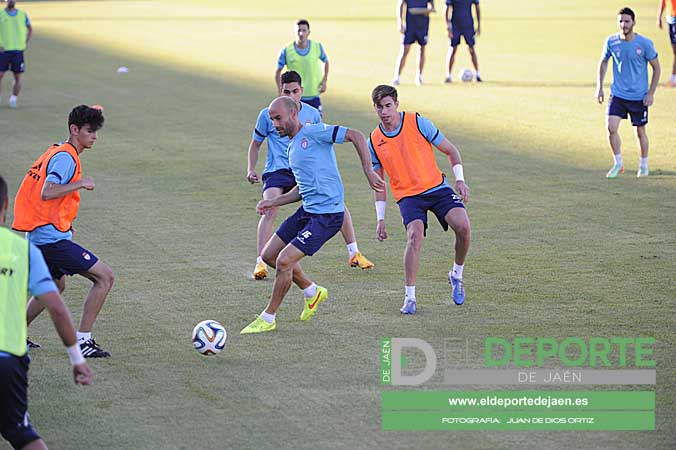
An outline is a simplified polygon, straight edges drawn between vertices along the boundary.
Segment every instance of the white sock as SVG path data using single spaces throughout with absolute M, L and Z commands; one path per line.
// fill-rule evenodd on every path
M 78 344 L 79 343 L 83 343 L 91 339 L 91 332 L 82 332 L 78 331 L 76 334 Z
M 261 314 L 261 317 L 269 324 L 270 324 L 274 321 L 275 317 L 276 314 L 270 314 L 265 311 L 264 310 Z
M 258 264 L 263 262 L 262 256 L 258 256 L 256 260 L 257 265 Z
M 480 75 L 478 69 L 476 72 L 476 78 L 480 78 Z
M 615 165 L 623 165 L 622 156 L 621 154 L 614 154 Z
M 464 263 L 463 265 L 459 265 L 454 262 L 452 271 L 450 273 L 451 277 L 453 278 L 462 280 L 463 276 Z
M 13 95 L 11 95 L 9 101 L 11 102 L 15 102 L 17 100 L 17 96 Z
M 676 74 L 672 74 L 670 78 L 671 83 L 676 83 Z
M 405 286 L 405 296 L 407 299 L 411 299 L 415 300 L 416 297 L 415 292 L 415 286 Z
M 349 244 L 347 244 L 347 249 L 349 253 L 350 257 L 352 257 L 357 253 L 359 252 L 357 244 L 357 242 L 356 241 Z
M 640 167 L 643 168 L 647 168 L 648 166 L 648 159 L 646 156 L 645 158 L 641 157 L 640 160 Z
M 305 298 L 315 297 L 317 289 L 317 285 L 313 282 L 312 284 L 303 290 Z

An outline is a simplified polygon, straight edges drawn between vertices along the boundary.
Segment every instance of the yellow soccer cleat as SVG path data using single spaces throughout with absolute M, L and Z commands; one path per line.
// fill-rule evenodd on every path
M 327 299 L 328 295 L 328 292 L 326 288 L 317 285 L 317 290 L 315 295 L 313 297 L 305 298 L 305 306 L 300 316 L 300 320 L 305 321 L 311 318 L 315 313 L 320 303 Z
M 272 331 L 276 329 L 276 319 L 271 323 L 266 322 L 260 315 L 255 320 L 246 327 L 241 330 L 240 334 L 248 334 L 259 333 L 263 332 Z
M 360 267 L 362 270 L 374 268 L 374 263 L 373 263 L 365 257 L 359 252 L 356 252 L 349 260 L 349 265 L 352 267 Z
M 260 280 L 265 279 L 268 275 L 267 265 L 263 262 L 262 261 L 258 263 L 257 263 L 254 270 L 252 275 L 255 280 Z

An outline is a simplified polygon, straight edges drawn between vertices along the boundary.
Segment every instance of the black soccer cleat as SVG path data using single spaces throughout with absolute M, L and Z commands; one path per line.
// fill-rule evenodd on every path
M 41 348 L 41 345 L 38 343 L 33 341 L 28 338 L 27 341 L 27 347 L 30 349 L 34 349 Z
M 84 358 L 106 358 L 111 356 L 110 353 L 104 350 L 96 343 L 94 339 L 90 339 L 79 345 Z

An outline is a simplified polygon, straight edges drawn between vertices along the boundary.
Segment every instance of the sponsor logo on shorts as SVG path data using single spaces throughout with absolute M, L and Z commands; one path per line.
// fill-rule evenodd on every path
M 83 258 L 88 261 L 91 260 L 91 255 L 89 253 L 85 252 L 83 252 L 82 255 Z

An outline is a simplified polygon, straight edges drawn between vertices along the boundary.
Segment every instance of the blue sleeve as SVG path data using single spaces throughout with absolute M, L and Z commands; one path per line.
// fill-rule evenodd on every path
M 58 184 L 68 184 L 72 178 L 75 172 L 76 164 L 71 155 L 65 152 L 59 152 L 50 159 L 47 169 L 47 174 L 46 181 L 52 182 Z
M 343 143 L 347 132 L 347 128 L 342 126 L 319 123 L 317 124 L 313 124 L 305 125 L 306 133 L 318 142 L 320 143 L 331 144 L 336 143 L 341 144 Z
M 369 137 L 367 141 L 368 147 L 371 154 L 372 165 L 374 170 L 376 170 L 382 167 L 382 165 L 372 145 L 371 138 Z
M 311 123 L 321 123 L 322 119 L 321 114 L 317 109 L 314 109 L 311 119 Z
M 319 57 L 322 62 L 325 63 L 327 62 L 328 58 L 321 43 L 319 44 L 320 50 L 320 57 Z
M 444 139 L 444 136 L 429 119 L 427 119 L 421 116 L 417 116 L 417 121 L 418 127 L 423 136 L 433 145 L 436 146 Z
M 269 117 L 267 108 L 264 108 L 259 114 L 253 133 L 252 138 L 257 142 L 263 142 L 267 136 L 268 126 Z
M 31 24 L 30 20 L 27 14 L 26 15 L 26 21 L 25 25 L 30 28 Z
M 611 57 L 612 56 L 610 50 L 609 46 L 609 42 L 610 38 L 607 38 L 604 43 L 603 49 L 602 52 L 602 57 L 603 59 L 607 59 Z
M 286 48 L 282 48 L 282 49 L 279 56 L 277 65 L 278 69 L 283 69 L 286 64 Z
M 647 61 L 651 61 L 658 57 L 658 55 L 655 48 L 653 42 L 647 38 L 646 42 L 645 51 L 645 57 Z
M 32 296 L 38 296 L 53 291 L 58 292 L 57 288 L 48 270 L 42 254 L 39 249 L 29 242 L 29 268 L 28 289 Z

